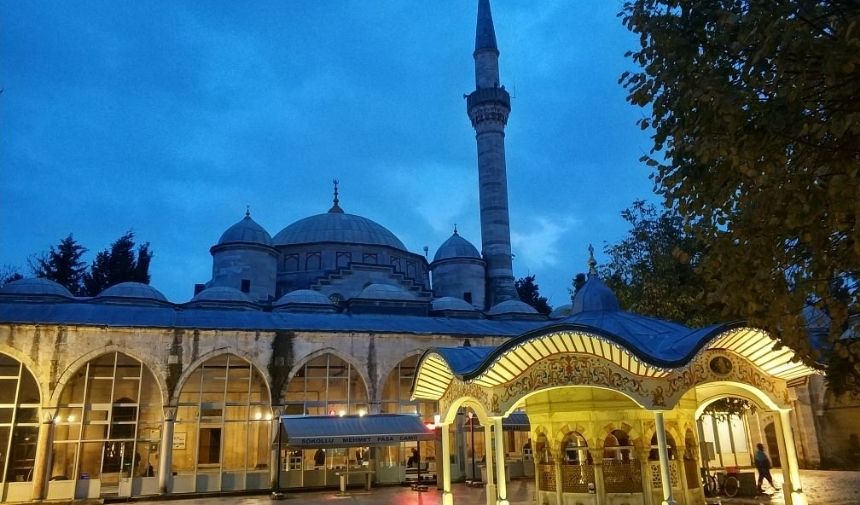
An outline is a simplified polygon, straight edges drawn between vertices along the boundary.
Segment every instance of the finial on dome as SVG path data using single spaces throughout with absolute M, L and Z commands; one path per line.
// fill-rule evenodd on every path
M 339 206 L 338 189 L 339 179 L 333 179 L 334 193 L 333 201 L 333 205 L 329 211 L 329 213 L 343 213 L 343 210 Z
M 250 218 L 250 205 L 246 205 L 246 211 L 245 216 L 246 218 Z
M 594 257 L 594 249 L 592 244 L 589 244 L 588 249 L 589 253 L 588 266 L 589 268 L 588 273 L 589 277 L 592 276 L 596 276 L 598 273 L 596 268 L 597 262 Z
M 457 225 L 455 222 L 453 232 L 454 235 L 458 235 L 458 232 Z

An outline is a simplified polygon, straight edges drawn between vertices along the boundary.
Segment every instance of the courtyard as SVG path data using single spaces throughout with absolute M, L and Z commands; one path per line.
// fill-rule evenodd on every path
M 370 491 L 351 490 L 345 495 L 339 495 L 336 491 L 302 492 L 286 494 L 283 501 L 287 503 L 352 505 L 442 505 L 441 491 L 433 488 L 425 492 L 416 492 L 407 487 L 381 487 Z M 801 470 L 803 487 L 807 494 L 808 502 L 813 505 L 860 505 L 860 471 L 825 471 Z M 255 505 L 268 503 L 272 501 L 268 495 L 238 497 L 234 496 L 208 497 L 197 497 L 181 500 L 183 504 L 206 505 Z M 529 480 L 515 480 L 508 485 L 508 494 L 511 505 L 533 504 L 534 481 Z M 483 488 L 468 487 L 463 484 L 453 484 L 452 489 L 456 504 L 467 505 L 482 505 L 487 503 Z M 771 497 L 763 496 L 758 498 L 710 499 L 709 503 L 727 505 L 765 504 L 780 505 L 785 504 L 781 492 Z M 778 486 L 783 481 L 779 471 L 774 471 L 774 477 Z M 139 504 L 164 502 L 160 501 L 140 501 Z

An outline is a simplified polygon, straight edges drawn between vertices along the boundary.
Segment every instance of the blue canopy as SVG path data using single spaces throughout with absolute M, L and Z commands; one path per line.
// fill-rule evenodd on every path
M 331 448 L 381 446 L 393 445 L 403 442 L 434 440 L 436 436 L 435 430 L 429 429 L 419 417 L 414 415 L 386 414 L 353 416 L 281 416 L 282 445 L 297 448 Z

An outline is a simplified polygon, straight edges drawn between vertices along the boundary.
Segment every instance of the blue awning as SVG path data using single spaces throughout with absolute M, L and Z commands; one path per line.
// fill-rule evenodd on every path
M 353 416 L 281 416 L 282 436 L 281 445 L 297 448 L 322 448 L 384 446 L 406 442 L 434 440 L 436 436 L 435 430 L 429 429 L 417 415 L 381 414 L 377 415 Z
M 511 431 L 530 432 L 530 423 L 526 412 L 516 411 L 502 419 L 502 427 L 503 431 Z M 470 422 L 475 422 L 475 431 L 481 431 L 484 429 L 477 417 L 470 418 L 472 419 L 467 418 L 464 424 L 464 428 L 469 429 L 470 426 Z

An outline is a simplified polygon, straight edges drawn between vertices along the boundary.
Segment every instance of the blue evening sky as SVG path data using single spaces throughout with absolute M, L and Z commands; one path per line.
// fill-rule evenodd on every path
M 276 2 L 130 2 L 1 2 L 0 11 L 0 264 L 26 270 L 27 256 L 47 249 L 70 233 L 90 250 L 87 260 L 129 229 L 153 248 L 152 284 L 176 303 L 191 298 L 194 284 L 211 278 L 210 246 L 251 207 L 252 217 L 272 234 L 300 218 L 326 211 L 331 206 L 331 179 L 341 180 L 341 205 L 345 211 L 369 218 L 392 230 L 414 253 L 428 245 L 431 257 L 457 224 L 461 234 L 480 249 L 476 149 L 462 94 L 475 89 L 472 58 L 477 0 L 280 1 Z M 570 1 L 494 0 L 493 13 L 501 56 L 501 79 L 514 98 L 506 141 L 515 276 L 535 273 L 542 292 L 556 306 L 567 302 L 571 276 L 584 270 L 589 242 L 599 251 L 628 230 L 619 213 L 637 198 L 653 198 L 647 169 L 636 160 L 651 147 L 648 135 L 634 124 L 644 112 L 627 103 L 617 76 L 634 65 L 622 55 L 638 43 L 616 17 L 621 1 Z

